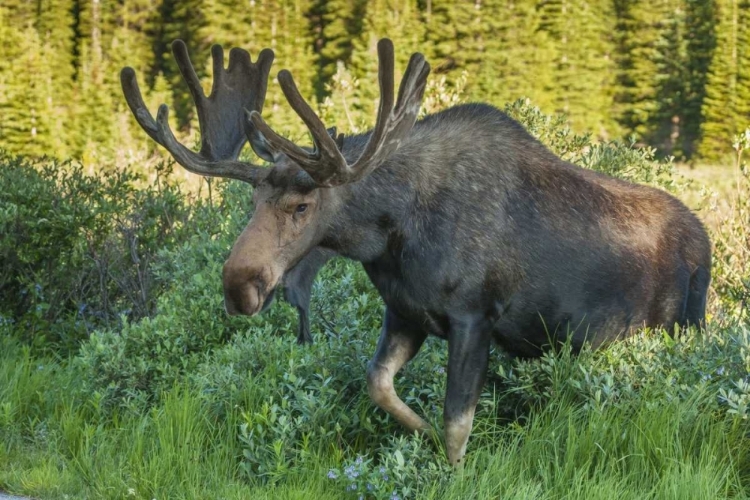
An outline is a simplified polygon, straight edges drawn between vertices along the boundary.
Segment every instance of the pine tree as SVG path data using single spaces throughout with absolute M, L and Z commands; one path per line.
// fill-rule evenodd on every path
M 554 80 L 553 70 L 554 64 L 554 42 L 548 33 L 540 30 L 541 14 L 537 7 L 535 0 L 520 0 L 509 3 L 501 0 L 487 0 L 482 6 L 482 17 L 484 49 L 477 73 L 468 75 L 470 80 L 476 82 L 468 88 L 469 98 L 494 103 L 500 106 L 521 98 L 529 98 L 544 109 L 552 111 L 554 104 L 549 97 L 548 89 L 552 87 Z
M 740 0 L 723 0 L 718 2 L 717 46 L 710 66 L 702 112 L 704 120 L 701 129 L 701 140 L 699 151 L 702 158 L 716 160 L 731 152 L 732 138 L 750 124 L 750 108 L 747 103 L 750 98 L 750 74 L 748 68 L 750 64 L 750 16 L 748 12 L 748 2 Z
M 192 61 L 198 73 L 202 78 L 209 56 L 210 44 L 219 42 L 220 40 L 206 39 L 204 29 L 206 25 L 205 11 L 217 8 L 218 1 L 212 0 L 204 3 L 199 0 L 162 0 L 159 11 L 158 21 L 155 25 L 153 38 L 154 50 L 154 68 L 152 75 L 161 73 L 169 84 L 173 91 L 172 105 L 169 109 L 181 128 L 188 125 L 194 114 L 193 103 L 187 88 L 183 83 L 179 70 L 172 56 L 171 45 L 176 38 L 184 41 L 189 49 Z
M 67 158 L 72 151 L 70 147 L 72 140 L 70 135 L 75 132 L 68 126 L 73 113 L 72 104 L 74 96 L 74 79 L 75 69 L 73 63 L 74 42 L 73 23 L 73 0 L 39 0 L 38 5 L 36 27 L 42 47 L 43 64 L 50 69 L 46 74 L 50 77 L 45 85 L 46 94 L 50 115 L 49 143 L 56 156 Z
M 679 5 L 669 5 L 669 11 L 660 24 L 661 30 L 652 57 L 657 71 L 654 80 L 655 91 L 652 98 L 653 102 L 652 112 L 646 124 L 647 129 L 643 133 L 647 142 L 658 147 L 663 154 L 683 157 L 682 130 L 685 119 L 684 108 L 687 91 L 688 76 L 686 72 L 687 66 L 687 49 L 684 31 L 685 21 L 684 12 Z
M 738 76 L 737 105 L 738 119 L 740 127 L 737 133 L 743 131 L 750 126 L 750 0 L 742 0 L 739 5 L 738 57 Z
M 481 58 L 485 41 L 482 23 L 483 11 L 485 4 L 482 0 L 466 0 L 455 2 L 444 0 L 432 0 L 430 8 L 424 15 L 426 26 L 426 44 L 424 52 L 433 67 L 434 74 L 446 74 L 451 78 L 455 78 L 466 70 L 471 75 L 476 73 L 481 63 Z
M 684 121 L 682 129 L 683 140 L 681 145 L 683 154 L 688 158 L 692 157 L 698 144 L 700 129 L 703 120 L 702 108 L 706 93 L 706 88 L 709 66 L 716 47 L 716 36 L 715 32 L 716 18 L 716 0 L 685 0 L 685 28 L 687 59 L 685 67 L 686 82 L 683 103 L 683 109 Z
M 554 111 L 568 115 L 573 126 L 579 130 L 588 130 L 604 136 L 610 135 L 615 126 L 609 116 L 613 97 L 610 90 L 613 85 L 613 63 L 610 56 L 615 44 L 608 34 L 612 32 L 611 22 L 613 17 L 606 4 L 581 0 L 546 0 L 538 5 L 541 16 L 538 28 L 551 38 L 550 46 L 554 59 L 552 84 L 546 89 L 547 98 L 554 102 Z
M 617 61 L 618 69 L 614 111 L 617 119 L 627 135 L 636 134 L 643 137 L 648 135 L 658 103 L 656 98 L 659 69 L 657 65 L 657 45 L 661 36 L 661 22 L 664 18 L 663 12 L 665 0 L 661 0 L 655 4 L 641 0 L 615 0 L 616 25 Z
M 276 78 L 279 70 L 285 68 L 291 71 L 298 88 L 303 96 L 314 108 L 316 103 L 315 87 L 318 75 L 312 33 L 308 30 L 309 24 L 307 16 L 312 4 L 309 0 L 284 0 L 277 4 L 278 8 L 272 12 L 269 29 L 270 36 L 262 41 L 274 50 L 276 57 L 270 78 L 264 113 L 280 131 L 295 139 L 307 138 L 307 130 L 300 119 L 287 103 Z M 259 45 L 255 51 L 261 50 Z
M 43 155 L 54 155 L 51 138 L 51 123 L 56 119 L 48 95 L 47 86 L 51 78 L 51 69 L 45 58 L 41 41 L 33 24 L 34 18 L 23 8 L 13 9 L 0 7 L 0 143 L 10 151 L 38 156 Z
M 316 0 L 310 7 L 308 13 L 314 38 L 317 66 L 318 66 L 315 90 L 318 98 L 322 99 L 325 95 L 325 86 L 335 72 L 338 62 L 349 63 L 353 48 L 352 41 L 360 36 L 367 0 Z

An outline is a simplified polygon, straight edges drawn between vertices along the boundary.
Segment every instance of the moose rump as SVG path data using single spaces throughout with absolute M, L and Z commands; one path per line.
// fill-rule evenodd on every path
M 549 151 L 516 122 L 492 106 L 477 104 L 459 105 L 416 121 L 430 67 L 419 53 L 411 57 L 396 95 L 394 91 L 394 52 L 388 39 L 378 43 L 380 100 L 375 127 L 365 134 L 346 136 L 326 128 L 299 93 L 290 72 L 282 70 L 277 78 L 289 103 L 310 130 L 314 147 L 302 148 L 275 133 L 260 116 L 273 53 L 265 49 L 254 64 L 245 50 L 232 49 L 228 70 L 224 68 L 221 47 L 213 47 L 215 83 L 210 97 L 204 96 L 182 41 L 173 43 L 174 54 L 197 104 L 203 144 L 199 154 L 189 150 L 173 139 L 163 104 L 155 121 L 144 105 L 132 70 L 126 67 L 120 75 L 127 102 L 143 129 L 187 169 L 200 174 L 236 178 L 254 186 L 255 213 L 234 246 L 223 270 L 227 312 L 254 315 L 267 303 L 274 287 L 297 269 L 315 269 L 320 255 L 340 255 L 360 262 L 386 304 L 385 320 L 376 351 L 367 368 L 367 387 L 372 400 L 410 430 L 425 431 L 430 426 L 397 396 L 393 384 L 394 375 L 418 352 L 428 334 L 445 338 L 448 345 L 447 389 L 444 413 L 447 454 L 451 463 L 458 464 L 464 456 L 476 406 L 486 373 L 492 338 L 514 355 L 536 356 L 553 341 L 569 337 L 577 349 L 587 340 L 596 347 L 629 334 L 639 327 L 702 325 L 711 263 L 709 240 L 701 223 L 681 202 L 661 190 L 626 182 L 567 163 Z M 236 160 L 246 140 L 260 157 L 274 164 L 270 169 Z

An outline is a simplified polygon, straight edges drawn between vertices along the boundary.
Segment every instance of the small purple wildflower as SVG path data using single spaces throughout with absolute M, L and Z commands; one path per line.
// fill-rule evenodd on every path
M 358 465 L 363 463 L 363 458 L 362 456 L 358 456 L 355 462 Z
M 357 489 L 357 487 L 356 483 L 351 483 L 347 488 L 348 490 L 353 491 Z
M 347 466 L 344 470 L 345 473 L 348 478 L 353 480 L 359 476 L 359 471 L 355 470 L 354 465 L 349 465 L 351 466 Z
M 328 471 L 327 477 L 330 479 L 334 480 L 338 478 L 338 476 L 337 472 L 332 469 Z
M 721 376 L 723 375 L 725 370 L 724 366 L 721 366 L 716 372 L 717 375 Z
M 391 495 L 390 500 L 401 500 L 400 496 L 398 495 L 396 491 L 395 490 L 392 494 L 392 497 Z
M 382 475 L 384 475 L 386 473 L 386 469 L 385 468 L 381 466 L 379 469 L 379 473 Z

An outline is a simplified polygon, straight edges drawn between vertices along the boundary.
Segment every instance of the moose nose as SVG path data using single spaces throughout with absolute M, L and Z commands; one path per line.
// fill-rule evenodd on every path
M 226 312 L 230 315 L 246 315 L 251 316 L 259 312 L 263 304 L 258 287 L 252 283 L 247 282 L 239 286 L 229 287 L 225 287 L 224 292 L 224 301 Z
M 251 269 L 239 268 L 228 261 L 224 264 L 223 275 L 224 303 L 227 314 L 232 315 L 246 315 L 251 316 L 259 312 L 263 304 L 264 289 L 265 291 L 264 281 L 258 272 Z
M 240 311 L 237 306 L 235 302 L 230 295 L 225 292 L 224 297 L 224 304 L 226 313 L 230 316 L 240 315 Z

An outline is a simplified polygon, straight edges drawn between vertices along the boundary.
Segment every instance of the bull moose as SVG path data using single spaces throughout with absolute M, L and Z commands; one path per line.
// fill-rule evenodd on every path
M 275 133 L 261 117 L 273 53 L 265 48 L 253 63 L 247 51 L 233 48 L 225 70 L 221 46 L 212 47 L 214 87 L 206 97 L 182 41 L 172 43 L 174 56 L 195 101 L 203 141 L 198 154 L 178 142 L 169 127 L 167 105 L 160 107 L 155 121 L 145 106 L 132 68 L 123 68 L 120 78 L 128 105 L 142 128 L 186 169 L 197 174 L 239 179 L 254 186 L 254 214 L 234 245 L 222 271 L 227 314 L 257 314 L 286 273 L 322 249 L 360 262 L 387 306 L 377 349 L 367 368 L 367 389 L 373 401 L 411 431 L 426 431 L 430 426 L 400 399 L 394 390 L 393 377 L 417 353 L 428 334 L 448 340 L 447 390 L 443 414 L 447 457 L 453 465 L 462 461 L 485 376 L 492 338 L 511 355 L 536 356 L 550 345 L 567 339 L 576 351 L 587 341 L 595 348 L 628 335 L 640 327 L 701 325 L 704 319 L 711 260 L 709 240 L 701 223 L 681 201 L 658 189 L 626 182 L 566 162 L 554 155 L 509 116 L 487 104 L 461 104 L 417 120 L 430 67 L 421 54 L 412 54 L 396 96 L 394 92 L 394 47 L 388 38 L 378 42 L 380 100 L 374 129 L 359 135 L 344 135 L 326 127 L 301 96 L 290 73 L 283 69 L 277 77 L 286 99 L 310 131 L 313 147 L 301 147 Z M 247 140 L 258 156 L 274 165 L 267 168 L 236 160 Z

